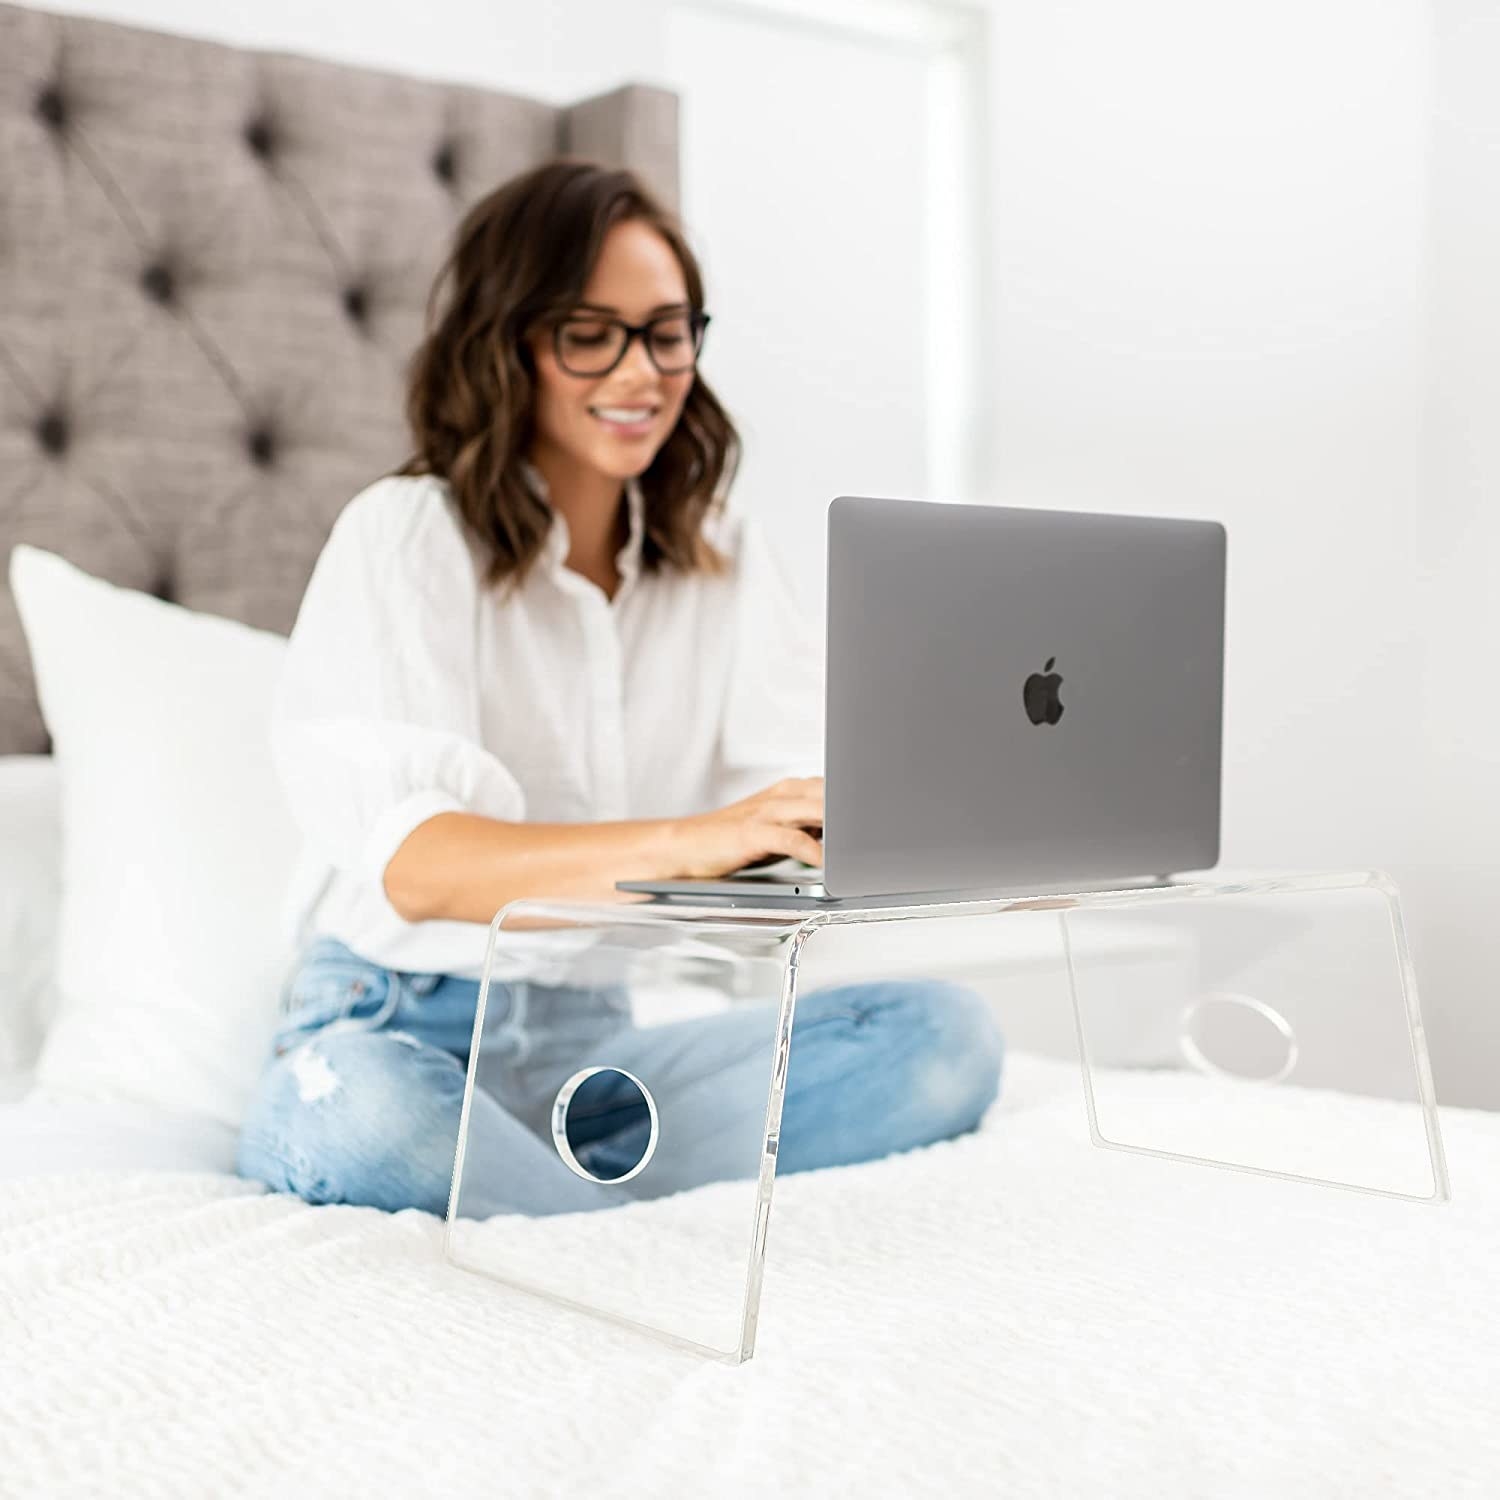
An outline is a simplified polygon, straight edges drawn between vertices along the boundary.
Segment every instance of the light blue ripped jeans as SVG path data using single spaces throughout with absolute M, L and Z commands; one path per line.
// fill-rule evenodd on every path
M 312 943 L 286 986 L 272 1054 L 243 1120 L 238 1159 L 239 1174 L 314 1203 L 342 1203 L 446 1213 L 479 988 L 473 979 L 389 971 L 322 937 Z M 595 1055 L 604 1036 L 610 1065 L 647 1078 L 661 1116 L 675 1123 L 669 1180 L 636 1178 L 631 1196 L 645 1197 L 746 1175 L 744 1153 L 725 1149 L 745 1131 L 724 1128 L 727 1110 L 758 1130 L 765 1114 L 775 1003 L 753 1003 L 663 1026 L 632 1028 L 624 990 L 491 983 L 479 1077 L 471 1111 L 461 1210 L 467 1218 L 510 1212 L 536 1215 L 609 1206 L 598 1185 L 562 1168 L 550 1131 L 551 1102 L 562 1083 Z M 972 1131 L 998 1094 L 1003 1046 L 990 1009 L 976 994 L 951 983 L 923 980 L 858 984 L 814 991 L 798 998 L 790 1049 L 778 1157 L 778 1173 L 872 1160 Z M 612 1101 L 597 1091 L 588 1109 L 570 1113 L 569 1147 L 596 1178 L 620 1177 L 640 1160 L 647 1122 L 641 1097 Z M 524 1028 L 506 1027 L 497 1006 L 525 1016 Z M 942 1088 L 922 1087 L 936 1075 Z

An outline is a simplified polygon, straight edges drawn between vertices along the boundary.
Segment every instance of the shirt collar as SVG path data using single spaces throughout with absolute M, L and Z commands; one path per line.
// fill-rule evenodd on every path
M 566 572 L 566 561 L 571 545 L 570 532 L 563 513 L 551 508 L 546 480 L 533 464 L 523 459 L 521 463 L 522 472 L 538 497 L 547 503 L 551 516 L 551 523 L 539 557 L 543 569 L 549 577 L 556 579 Z M 638 480 L 630 477 L 625 485 L 628 530 L 626 540 L 615 559 L 621 580 L 621 592 L 636 581 L 640 571 L 645 531 L 645 501 Z

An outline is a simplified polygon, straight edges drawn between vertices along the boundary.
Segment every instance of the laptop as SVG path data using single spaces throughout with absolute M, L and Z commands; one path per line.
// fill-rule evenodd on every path
M 1226 532 L 1218 522 L 842 496 L 829 505 L 823 869 L 788 861 L 711 880 L 622 881 L 618 889 L 670 901 L 763 908 L 867 907 L 1168 884 L 1175 872 L 1208 870 L 1219 858 Z

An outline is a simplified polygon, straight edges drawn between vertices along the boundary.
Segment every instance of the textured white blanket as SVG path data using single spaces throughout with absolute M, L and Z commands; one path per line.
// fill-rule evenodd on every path
M 978 1134 L 884 1162 L 779 1181 L 758 1356 L 741 1368 L 718 1365 L 444 1265 L 438 1220 L 419 1213 L 311 1207 L 226 1176 L 187 1173 L 69 1174 L 9 1183 L 0 1212 L 0 1495 L 205 1495 L 812 1496 L 1495 1496 L 1500 1481 L 1500 1116 L 1445 1112 L 1456 1201 L 1431 1208 L 1093 1150 L 1072 1068 L 1012 1057 L 1007 1095 Z

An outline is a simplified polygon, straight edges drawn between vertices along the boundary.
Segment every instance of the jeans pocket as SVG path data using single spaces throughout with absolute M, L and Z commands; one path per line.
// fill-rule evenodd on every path
M 376 1014 L 387 999 L 392 980 L 388 972 L 375 965 L 352 960 L 332 959 L 308 964 L 295 973 L 287 986 L 283 1008 L 282 1023 L 284 1029 L 303 1031 L 317 1028 L 338 1019 Z

